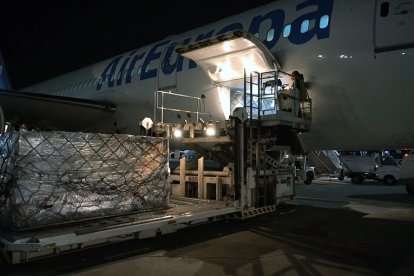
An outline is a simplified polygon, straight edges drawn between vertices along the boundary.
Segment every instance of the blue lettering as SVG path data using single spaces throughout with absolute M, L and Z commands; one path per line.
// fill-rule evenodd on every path
M 108 65 L 104 70 L 100 77 L 100 81 L 98 82 L 96 90 L 100 90 L 102 88 L 102 84 L 106 82 L 108 82 L 108 87 L 113 87 L 114 85 L 114 76 L 116 69 L 117 65 L 122 57 L 121 55 L 110 62 Z
M 306 0 L 296 6 L 296 11 L 301 11 L 312 6 L 315 10 L 302 15 L 297 18 L 290 24 L 291 28 L 290 33 L 287 37 L 292 44 L 300 45 L 309 42 L 315 35 L 318 40 L 328 38 L 330 34 L 330 28 L 331 16 L 333 8 L 334 0 Z M 133 71 L 139 61 L 145 58 L 141 69 L 140 80 L 143 80 L 157 77 L 159 67 L 154 64 L 159 63 L 163 50 L 170 41 L 163 41 L 153 46 L 145 57 L 145 52 L 138 54 L 134 51 L 129 54 L 122 63 L 119 70 L 116 85 L 122 85 L 122 77 L 126 70 L 126 76 L 125 83 L 131 83 Z M 284 25 L 290 23 L 285 21 L 285 14 L 284 10 L 278 9 L 269 12 L 263 15 L 257 15 L 252 18 L 248 30 L 252 34 L 258 33 L 266 21 L 270 23 L 270 28 L 274 30 L 274 34 L 271 41 L 267 41 L 265 36 L 262 40 L 265 46 L 270 49 L 277 45 L 283 31 Z M 178 55 L 174 58 L 174 51 L 179 43 L 175 42 L 169 45 L 165 52 L 165 56 L 161 64 L 161 71 L 166 75 L 170 75 L 175 71 L 180 73 L 183 69 L 183 64 L 184 58 Z M 113 59 L 107 66 L 102 73 L 98 84 L 96 90 L 100 90 L 106 81 L 109 87 L 114 87 L 114 76 L 118 65 L 123 57 L 121 56 Z M 236 22 L 225 26 L 216 33 L 219 35 L 231 31 L 245 28 L 241 22 Z M 215 31 L 214 29 L 206 33 L 202 33 L 197 35 L 195 42 L 204 40 L 213 36 Z M 301 33 L 301 24 L 307 20 L 313 22 L 313 28 Z M 329 21 L 321 27 L 320 19 L 329 16 Z M 197 64 L 190 59 L 188 67 L 190 69 L 196 68 Z M 191 38 L 186 38 L 181 45 L 186 45 L 190 43 Z M 151 62 L 154 62 L 153 69 L 150 69 Z
M 310 6 L 316 5 L 318 8 L 318 10 L 303 15 L 299 17 L 292 22 L 291 33 L 288 38 L 291 43 L 296 44 L 304 44 L 310 40 L 316 35 L 317 39 L 321 39 L 328 38 L 330 30 L 329 25 L 327 28 L 321 29 L 319 25 L 320 18 L 325 15 L 331 15 L 333 7 L 333 0 L 309 0 L 302 3 L 298 4 L 296 9 L 297 11 L 301 10 Z M 304 20 L 314 21 L 314 27 L 306 32 L 301 33 L 301 25 Z
M 122 84 L 122 80 L 124 75 L 124 73 L 126 66 L 129 61 L 131 57 L 136 51 L 132 51 L 134 52 L 131 52 L 128 58 L 126 58 L 122 64 L 120 69 L 118 73 L 118 78 L 116 84 L 118 86 Z
M 285 14 L 283 10 L 273 10 L 263 16 L 260 15 L 253 18 L 250 25 L 249 30 L 251 34 L 259 33 L 260 27 L 262 23 L 266 20 L 271 20 L 271 27 L 275 32 L 272 40 L 271 41 L 267 41 L 265 35 L 265 37 L 262 41 L 269 49 L 275 46 L 279 39 L 283 28 L 285 18 Z
M 127 71 L 126 82 L 127 83 L 131 83 L 132 79 L 132 72 L 135 67 L 136 63 L 144 57 L 145 53 L 146 52 L 139 54 L 137 54 L 135 55 L 131 62 Z
M 154 69 L 148 70 L 148 65 L 149 67 L 150 62 L 156 60 L 160 58 L 162 52 L 157 51 L 158 47 L 163 46 L 169 43 L 169 41 L 165 41 L 155 45 L 148 53 L 143 64 L 143 65 L 140 78 L 142 80 L 156 77 L 157 75 L 158 69 Z
M 178 70 L 176 71 L 178 72 L 182 71 L 183 67 L 183 56 L 179 55 L 176 55 L 175 63 L 171 64 L 172 53 L 173 55 L 174 51 L 174 50 L 178 43 L 176 42 L 171 44 L 170 45 L 167 50 L 164 58 L 162 64 L 162 72 L 166 75 L 168 75 L 174 72 L 174 70 Z M 192 38 L 188 38 L 183 41 L 182 45 L 186 45 L 190 43 L 191 39 Z

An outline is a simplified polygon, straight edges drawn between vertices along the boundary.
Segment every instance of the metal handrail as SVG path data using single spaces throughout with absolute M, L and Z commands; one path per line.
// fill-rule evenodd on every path
M 199 114 L 206 114 L 205 108 L 204 99 L 203 99 L 199 97 L 191 96 L 183 94 L 174 93 L 170 91 L 163 91 L 157 90 L 159 91 L 155 91 L 154 96 L 155 100 L 154 109 L 154 121 L 157 122 L 156 118 L 157 112 L 157 110 L 161 110 L 161 123 L 164 123 L 164 112 L 165 110 L 169 111 L 184 112 L 189 113 L 196 114 L 196 119 L 198 122 L 199 118 Z M 173 96 L 185 98 L 193 99 L 197 101 L 197 110 L 188 110 L 169 107 L 165 107 L 164 96 L 166 94 L 168 94 L 168 96 Z

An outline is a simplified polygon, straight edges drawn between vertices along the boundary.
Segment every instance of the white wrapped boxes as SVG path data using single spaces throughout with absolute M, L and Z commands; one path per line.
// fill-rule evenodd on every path
M 120 215 L 140 211 L 167 208 L 170 189 L 168 169 L 168 140 L 157 137 L 134 136 L 121 134 L 106 134 L 59 132 L 11 132 L 0 136 L 0 218 L 3 225 L 13 229 L 33 228 L 106 216 Z

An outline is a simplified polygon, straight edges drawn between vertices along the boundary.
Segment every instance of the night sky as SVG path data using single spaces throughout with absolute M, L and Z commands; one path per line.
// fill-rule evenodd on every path
M 149 1 L 103 0 L 0 0 L 0 49 L 4 57 L 10 80 L 14 89 L 20 89 L 32 84 L 122 53 L 162 39 L 169 35 L 176 34 L 201 26 L 267 3 L 272 1 L 266 0 L 242 1 L 238 0 L 178 1 L 155 0 Z

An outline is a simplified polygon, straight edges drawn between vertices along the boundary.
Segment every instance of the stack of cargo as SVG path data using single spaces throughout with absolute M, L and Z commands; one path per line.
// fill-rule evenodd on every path
M 2 224 L 13 229 L 33 228 L 94 218 L 119 215 L 168 207 L 168 198 L 170 190 L 168 168 L 168 142 L 165 138 L 122 135 L 63 132 L 12 132 L 0 135 L 0 219 Z

